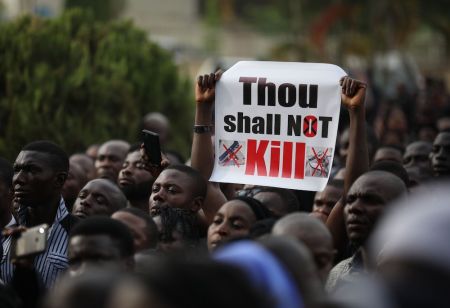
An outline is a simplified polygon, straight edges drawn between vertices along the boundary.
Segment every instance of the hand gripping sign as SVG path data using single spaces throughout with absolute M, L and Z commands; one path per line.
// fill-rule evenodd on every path
M 243 61 L 236 64 L 223 74 L 216 87 L 215 123 L 215 161 L 213 173 L 211 177 L 211 181 L 261 185 L 314 191 L 323 190 L 328 180 L 332 164 L 336 140 L 341 98 L 339 80 L 347 74 L 338 66 L 327 64 Z

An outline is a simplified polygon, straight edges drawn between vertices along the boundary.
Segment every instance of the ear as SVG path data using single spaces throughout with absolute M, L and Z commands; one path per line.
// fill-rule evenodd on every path
M 189 209 L 193 212 L 197 212 L 201 209 L 203 205 L 204 199 L 203 197 L 195 197 L 192 201 L 191 205 Z
M 59 172 L 58 171 L 55 177 L 55 186 L 61 188 L 62 188 L 68 176 L 68 174 L 69 173 L 62 171 Z

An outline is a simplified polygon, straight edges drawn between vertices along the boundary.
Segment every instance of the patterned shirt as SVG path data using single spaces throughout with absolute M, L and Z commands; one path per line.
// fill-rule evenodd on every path
M 359 249 L 353 256 L 344 260 L 340 262 L 330 271 L 326 284 L 325 288 L 328 293 L 332 293 L 336 291 L 340 284 L 344 282 L 349 282 L 357 280 L 365 271 L 363 264 L 362 253 Z
M 34 260 L 34 264 L 35 268 L 46 288 L 51 287 L 57 278 L 68 266 L 67 252 L 69 235 L 67 230 L 60 224 L 69 214 L 63 199 L 61 198 L 53 224 L 50 226 L 49 231 L 46 251 L 36 256 Z M 13 274 L 13 267 L 9 259 L 11 239 L 8 236 L 3 242 L 4 253 L 0 264 L 1 278 L 4 282 L 8 283 L 12 280 Z M 19 208 L 18 219 L 20 225 L 26 225 L 26 217 L 27 211 L 26 207 Z

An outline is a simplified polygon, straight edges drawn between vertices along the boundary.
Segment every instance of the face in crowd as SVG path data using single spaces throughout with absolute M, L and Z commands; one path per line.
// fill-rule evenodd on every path
M 313 206 L 312 213 L 311 215 L 316 217 L 325 222 L 330 214 L 332 209 L 342 196 L 343 192 L 343 182 L 341 186 L 335 185 L 327 185 L 323 191 L 315 194 Z
M 119 173 L 118 180 L 118 185 L 129 200 L 138 200 L 143 199 L 148 200 L 154 179 L 150 172 L 146 169 L 145 162 L 142 161 L 140 151 L 135 151 L 128 154 L 121 169 Z
M 430 163 L 429 156 L 433 147 L 430 143 L 422 141 L 417 141 L 410 144 L 406 147 L 405 153 L 403 157 L 403 164 L 405 168 L 416 167 L 426 169 L 430 169 Z
M 213 221 L 208 229 L 207 240 L 208 249 L 211 251 L 218 247 L 221 244 L 235 238 L 244 237 L 248 235 L 251 226 L 256 222 L 257 218 L 251 208 L 244 202 L 240 200 L 232 200 L 225 203 L 218 211 L 215 216 Z
M 52 163 L 53 156 L 47 153 L 42 152 L 25 150 L 20 152 L 14 164 L 14 173 L 13 180 L 14 198 L 15 202 L 23 206 L 36 207 L 48 204 L 49 200 L 51 200 L 60 193 L 66 179 L 67 173 L 60 170 Z
M 124 195 L 116 185 L 105 179 L 96 179 L 87 183 L 80 192 L 74 204 L 72 212 L 76 216 L 83 218 L 91 216 L 109 216 L 117 210 L 126 207 L 127 201 Z
M 432 151 L 430 155 L 431 162 L 434 175 L 439 177 L 442 176 L 448 177 L 450 174 L 450 132 L 440 132 L 436 137 L 433 143 Z
M 105 143 L 99 148 L 95 165 L 98 178 L 102 178 L 110 180 L 116 183 L 119 172 L 121 170 L 123 163 L 128 151 L 129 147 L 128 143 L 118 140 L 113 140 Z
M 154 216 L 158 213 L 158 209 L 162 207 L 169 207 L 185 209 L 196 213 L 201 207 L 205 193 L 199 191 L 199 184 L 195 182 L 194 178 L 185 172 L 175 169 L 168 168 L 163 171 L 154 182 L 152 188 L 149 203 L 150 214 Z M 205 190 L 205 188 L 200 190 Z
M 354 182 L 349 191 L 344 209 L 344 218 L 347 232 L 350 242 L 357 246 L 364 245 L 379 219 L 384 211 L 387 204 L 406 193 L 406 186 L 400 178 L 390 173 L 383 171 L 371 171 L 362 175 Z

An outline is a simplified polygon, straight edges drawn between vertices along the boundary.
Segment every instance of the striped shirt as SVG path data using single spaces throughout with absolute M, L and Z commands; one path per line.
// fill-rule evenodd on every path
M 65 205 L 63 198 L 61 198 L 53 224 L 49 227 L 49 232 L 46 251 L 36 256 L 34 260 L 34 266 L 46 288 L 51 287 L 59 275 L 60 274 L 65 271 L 68 266 L 67 252 L 69 235 L 67 230 L 61 225 L 62 220 L 67 217 L 69 213 Z M 4 282 L 8 283 L 12 280 L 13 272 L 13 267 L 9 259 L 9 255 L 11 243 L 11 238 L 9 237 L 2 242 L 4 251 L 0 266 L 1 278 Z M 27 211 L 26 207 L 19 208 L 18 219 L 20 225 L 26 225 L 26 215 Z
M 9 255 L 8 253 L 10 250 L 11 241 L 11 237 L 5 237 L 7 238 L 2 237 L 1 239 L 2 249 L 2 256 L 0 262 L 0 279 L 4 282 L 6 282 L 8 277 L 12 277 L 13 273 L 13 267 L 11 263 L 9 262 L 5 262 L 9 259 Z M 17 226 L 17 223 L 14 217 L 15 216 L 12 216 L 11 221 L 4 227 L 7 228 L 11 228 Z

